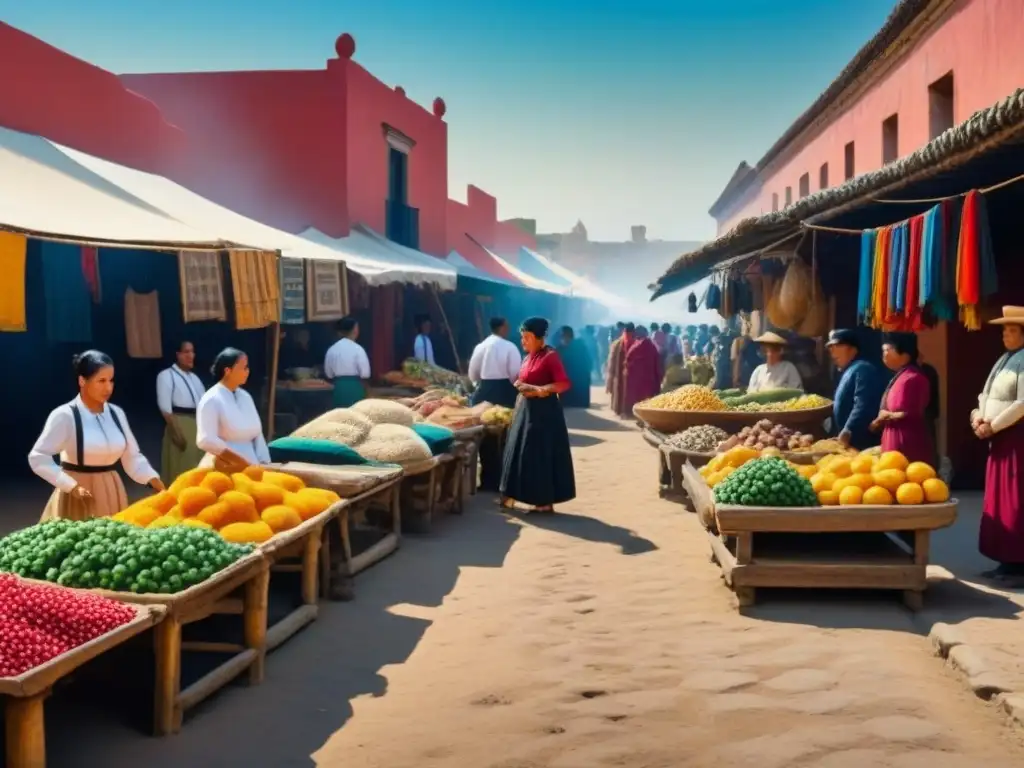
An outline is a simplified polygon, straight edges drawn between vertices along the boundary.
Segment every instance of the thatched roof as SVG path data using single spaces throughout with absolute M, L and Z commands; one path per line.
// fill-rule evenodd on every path
M 656 283 L 653 298 L 685 287 L 705 277 L 710 269 L 724 260 L 744 254 L 754 254 L 787 236 L 799 232 L 803 222 L 823 220 L 849 209 L 868 204 L 871 199 L 965 163 L 975 156 L 997 147 L 1024 131 L 1024 89 L 1018 89 L 1012 95 L 988 108 L 977 112 L 964 122 L 948 130 L 918 150 L 877 170 L 852 179 L 839 186 L 812 194 L 797 201 L 784 210 L 742 220 L 730 232 L 679 258 Z
M 743 161 L 739 165 L 735 171 L 719 196 L 711 206 L 708 212 L 712 217 L 717 217 L 718 213 L 732 197 L 735 191 L 745 186 L 756 173 L 754 169 L 747 163 Z
M 807 128 L 850 86 L 878 59 L 883 57 L 909 26 L 931 5 L 942 0 L 900 0 L 876 34 L 859 50 L 840 73 L 818 97 L 791 125 L 760 159 L 751 173 L 746 174 L 738 181 L 734 175 L 711 209 L 718 210 L 745 190 L 769 164 Z

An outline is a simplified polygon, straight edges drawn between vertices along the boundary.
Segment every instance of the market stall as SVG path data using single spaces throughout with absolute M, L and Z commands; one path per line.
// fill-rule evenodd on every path
M 813 465 L 793 465 L 780 457 L 743 454 L 751 449 L 740 447 L 722 454 L 723 464 L 708 464 L 700 473 L 689 468 L 684 472 L 686 485 L 694 490 L 699 513 L 708 531 L 713 561 L 720 565 L 726 582 L 735 591 L 741 607 L 752 605 L 758 588 L 828 588 L 900 590 L 907 606 L 915 611 L 922 606 L 931 531 L 954 524 L 958 505 L 931 466 L 920 462 L 909 463 L 897 452 L 830 455 Z
M 0 698 L 5 708 L 5 767 L 10 768 L 43 768 L 46 763 L 44 705 L 54 685 L 94 658 L 124 643 L 157 624 L 163 617 L 163 608 L 159 606 L 128 607 L 92 596 L 85 596 L 64 588 L 40 585 L 8 576 L 0 576 L 0 597 L 7 605 L 0 647 L 3 651 L 0 672 Z M 58 641 L 57 637 L 71 626 L 75 624 L 75 643 Z M 88 617 L 86 610 L 94 612 Z

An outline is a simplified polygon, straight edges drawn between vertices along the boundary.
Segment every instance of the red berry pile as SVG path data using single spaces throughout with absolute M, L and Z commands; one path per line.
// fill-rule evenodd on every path
M 10 574 L 0 574 L 0 678 L 17 676 L 133 620 L 137 613 L 131 606 L 88 593 L 77 592 L 63 587 L 30 584 Z

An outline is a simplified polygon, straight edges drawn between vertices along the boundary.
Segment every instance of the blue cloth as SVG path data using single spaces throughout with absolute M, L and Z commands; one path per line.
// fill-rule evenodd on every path
M 837 434 L 849 431 L 851 447 L 862 450 L 879 444 L 880 437 L 870 432 L 869 425 L 877 417 L 885 384 L 880 370 L 868 361 L 857 358 L 842 373 L 834 394 L 833 416 L 834 428 Z
M 876 244 L 877 234 L 876 230 L 867 230 L 861 233 L 861 249 L 859 271 L 857 314 L 858 320 L 865 323 L 868 321 L 871 309 L 871 302 L 874 266 L 874 253 Z
M 937 205 L 924 214 L 919 281 L 918 302 L 920 307 L 924 307 L 933 301 L 939 284 L 939 269 L 941 262 L 941 246 L 942 238 L 940 229 L 941 219 Z
M 455 439 L 453 431 L 449 429 L 438 425 L 423 423 L 414 423 L 412 428 L 427 444 L 430 447 L 432 455 L 436 456 L 448 452 L 454 443 Z
M 272 461 L 280 463 L 296 462 L 338 466 L 343 465 L 359 465 L 369 463 L 351 447 L 329 440 L 298 438 L 289 436 L 276 439 L 268 445 Z
M 40 245 L 42 266 L 47 338 L 50 343 L 92 343 L 92 299 L 82 266 L 81 247 L 76 245 L 43 241 Z
M 889 300 L 888 306 L 890 311 L 902 314 L 905 308 L 906 281 L 909 264 L 909 224 L 905 222 L 893 227 L 893 237 L 890 263 Z

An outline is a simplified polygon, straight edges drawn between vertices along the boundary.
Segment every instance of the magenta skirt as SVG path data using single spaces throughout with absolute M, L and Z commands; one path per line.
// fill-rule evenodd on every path
M 1019 423 L 993 436 L 986 471 L 983 510 L 979 536 L 979 551 L 986 557 L 999 563 L 1024 564 L 1024 425 Z

